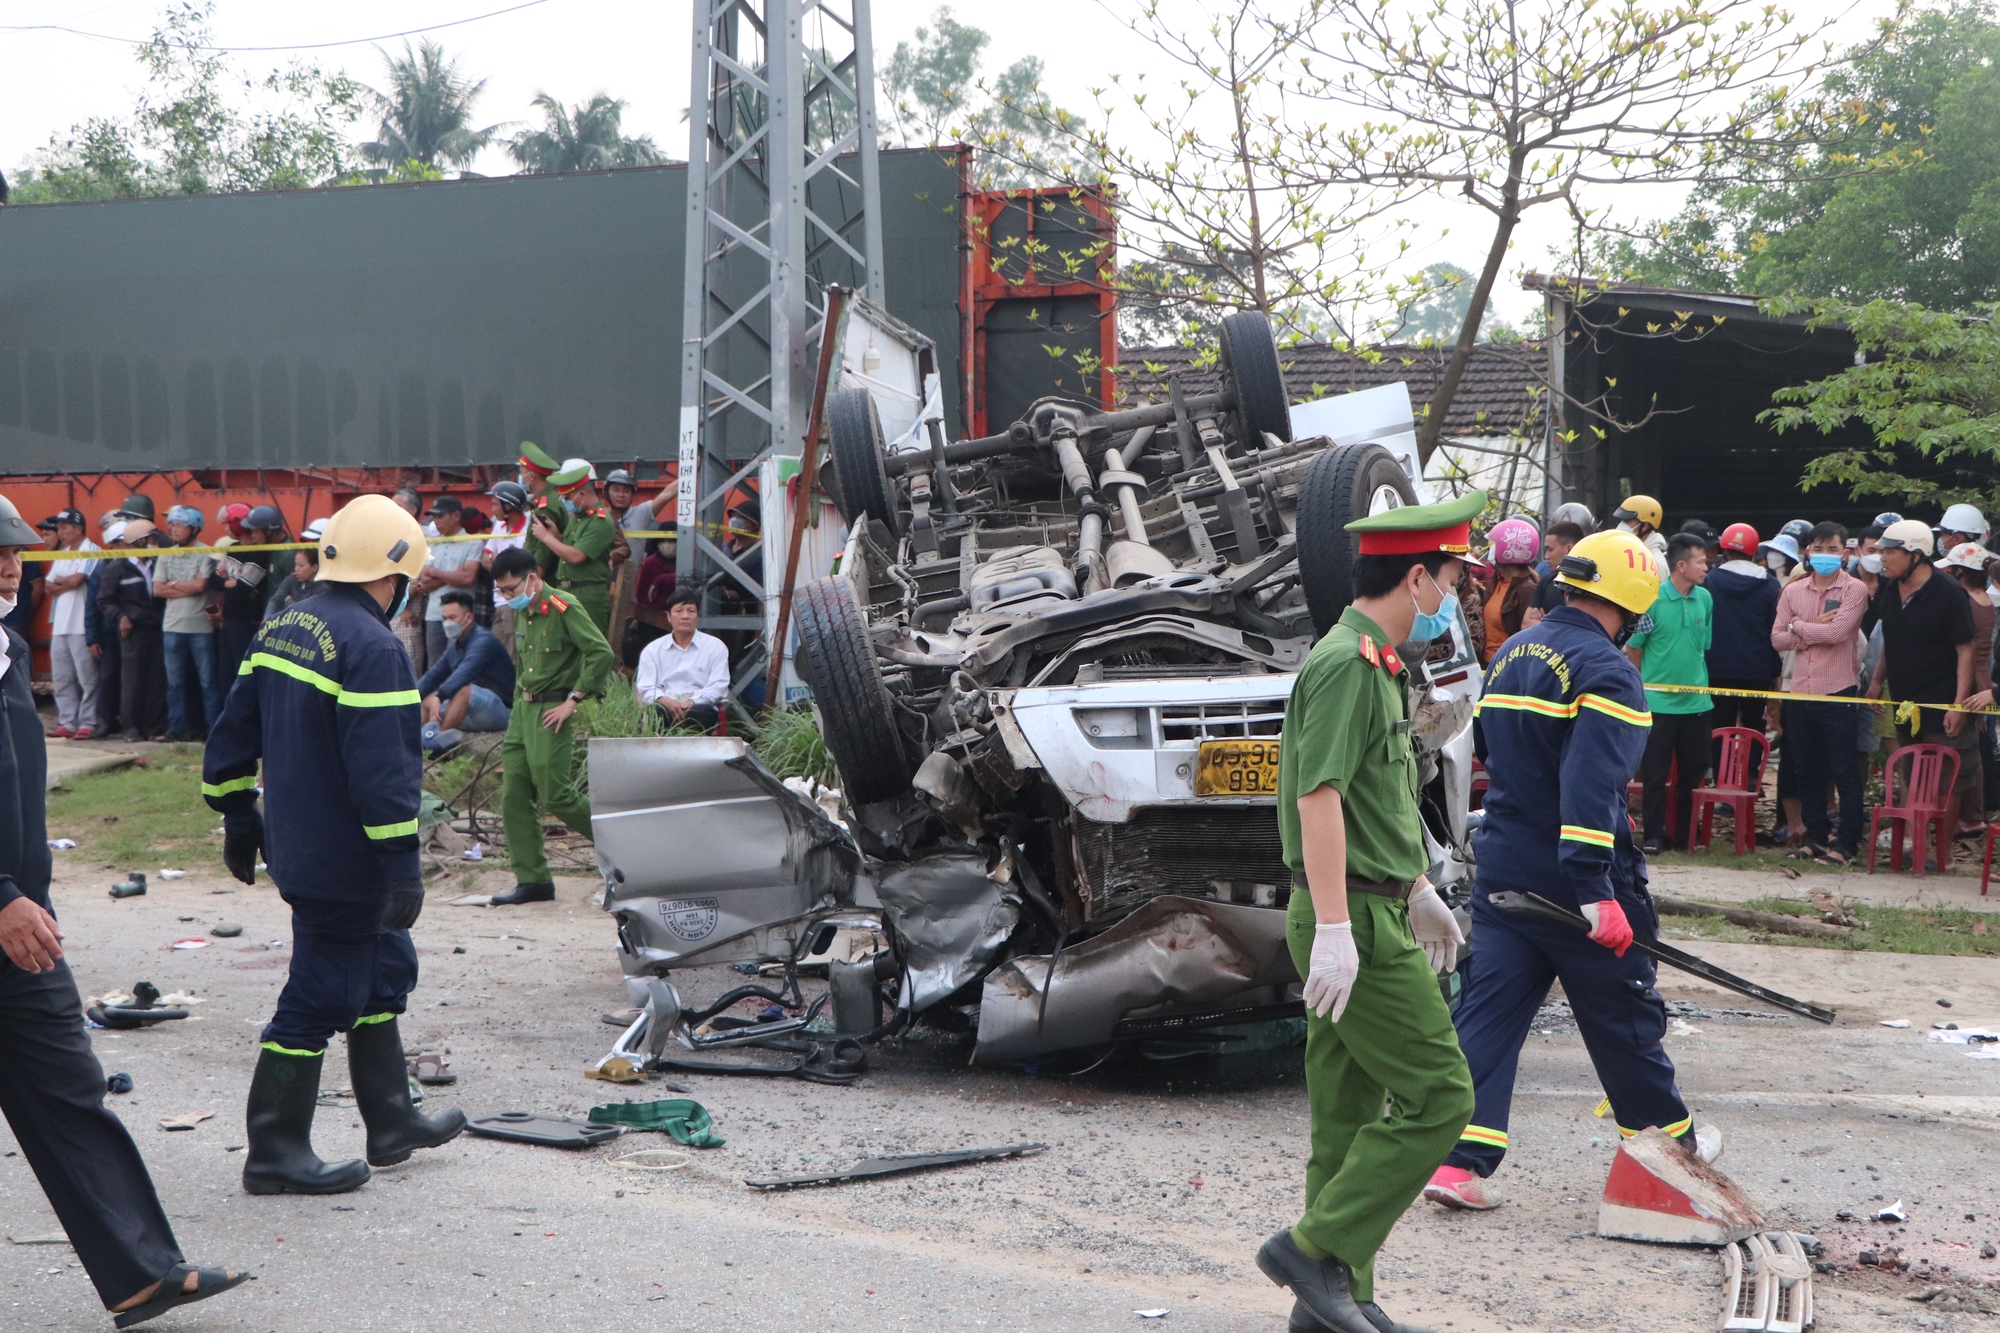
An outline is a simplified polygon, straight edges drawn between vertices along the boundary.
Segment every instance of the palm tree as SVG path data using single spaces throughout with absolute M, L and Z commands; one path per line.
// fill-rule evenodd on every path
M 544 114 L 545 125 L 543 129 L 520 132 L 510 142 L 507 150 L 527 175 L 627 166 L 654 165 L 667 161 L 650 136 L 624 137 L 621 131 L 622 113 L 627 103 L 601 92 L 589 101 L 570 110 L 546 92 L 537 94 L 532 103 Z
M 388 57 L 389 92 L 372 92 L 381 120 L 377 141 L 361 144 L 363 154 L 373 162 L 400 165 L 414 160 L 428 167 L 466 167 L 492 140 L 505 123 L 478 129 L 470 128 L 472 106 L 486 83 L 460 75 L 456 59 L 447 59 L 442 46 L 426 37 L 413 53 L 406 42 L 403 57 Z

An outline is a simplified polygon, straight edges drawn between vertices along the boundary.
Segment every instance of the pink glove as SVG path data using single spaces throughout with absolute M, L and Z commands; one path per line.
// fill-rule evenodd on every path
M 1589 939 L 1614 951 L 1614 955 L 1621 958 L 1633 942 L 1634 934 L 1620 904 L 1614 899 L 1582 904 L 1581 911 L 1591 924 Z

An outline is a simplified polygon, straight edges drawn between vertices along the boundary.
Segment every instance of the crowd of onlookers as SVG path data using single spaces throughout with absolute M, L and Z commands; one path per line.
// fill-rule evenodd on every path
M 57 738 L 200 741 L 214 724 L 259 624 L 317 592 L 318 549 L 253 549 L 319 540 L 324 518 L 293 534 L 276 505 L 229 503 L 211 517 L 192 505 L 172 505 L 162 518 L 150 496 L 135 494 L 91 524 L 73 507 L 38 524 L 54 559 L 29 563 L 21 598 L 7 621 L 25 635 L 46 606 Z M 392 626 L 410 656 L 424 702 L 424 744 L 433 751 L 449 749 L 469 732 L 502 731 L 508 724 L 517 663 L 513 609 L 492 581 L 494 558 L 554 529 L 535 529 L 537 504 L 579 505 L 527 471 L 488 490 L 489 508 L 446 493 L 425 501 L 415 488 L 399 488 L 391 497 L 423 524 L 431 555 Z M 592 615 L 635 680 L 635 693 L 670 725 L 716 725 L 729 679 L 727 650 L 718 639 L 695 630 L 699 602 L 685 588 L 677 606 L 673 540 L 659 535 L 672 522 L 677 486 L 669 476 L 655 496 L 639 502 L 636 479 L 622 468 L 599 480 L 588 462 L 568 460 L 588 473 L 583 486 L 570 489 L 617 533 L 602 553 L 557 542 L 536 549 L 557 583 L 612 590 Z M 742 504 L 730 515 L 732 527 L 753 522 L 754 505 Z
M 1863 852 L 1865 783 L 1872 766 L 1897 746 L 1922 742 L 1950 747 L 1959 761 L 1946 800 L 1946 823 L 1961 838 L 1983 837 L 2000 771 L 1993 717 L 1935 708 L 1898 709 L 1898 703 L 1990 708 L 2000 671 L 1994 609 L 2000 605 L 2000 559 L 1987 548 L 1987 520 L 1971 503 L 1952 504 L 1934 525 L 1889 511 L 1854 533 L 1838 522 L 1791 521 L 1767 538 L 1740 521 L 1718 529 L 1702 519 L 1687 519 L 1669 534 L 1659 502 L 1635 494 L 1614 511 L 1609 522 L 1639 537 L 1653 551 L 1661 583 L 1659 598 L 1626 649 L 1647 684 L 1652 726 L 1640 770 L 1643 847 L 1654 852 L 1691 837 L 1691 793 L 1716 773 L 1723 728 L 1742 728 L 1766 741 L 1755 762 L 1776 757 L 1776 818 L 1757 840 L 1822 863 L 1844 864 Z M 1559 603 L 1553 573 L 1572 545 L 1596 525 L 1583 505 L 1566 504 L 1544 532 L 1526 518 L 1505 519 L 1489 530 L 1490 575 L 1463 581 L 1461 597 L 1475 652 L 1488 661 L 1504 641 Z

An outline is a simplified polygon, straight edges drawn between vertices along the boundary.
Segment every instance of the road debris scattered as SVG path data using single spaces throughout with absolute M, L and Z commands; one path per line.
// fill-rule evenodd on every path
M 1887 1028 L 1898 1029 L 1908 1029 L 1913 1025 L 1909 1019 L 1882 1020 L 1879 1025 Z
M 848 1168 L 792 1177 L 744 1180 L 747 1187 L 763 1190 L 786 1189 L 843 1182 L 1031 1155 L 1045 1150 L 1048 1145 L 1041 1143 L 1027 1143 L 1003 1147 L 965 1150 L 935 1154 L 915 1154 L 866 1159 Z
M 1600 1205 L 1597 1233 L 1603 1237 L 1669 1244 L 1699 1244 L 1719 1246 L 1744 1239 L 1763 1229 L 1762 1213 L 1733 1181 L 1710 1165 L 1684 1151 L 1673 1138 L 1654 1126 L 1624 1141 L 1613 1161 Z
M 723 1146 L 726 1140 L 715 1131 L 710 1113 L 697 1101 L 682 1098 L 642 1102 L 614 1103 L 593 1107 L 588 1114 L 589 1121 L 596 1124 L 619 1125 L 635 1130 L 664 1132 L 680 1145 L 698 1148 L 715 1148 Z
M 109 890 L 109 896 L 114 899 L 120 899 L 144 896 L 147 891 L 147 881 L 144 872 L 130 872 L 125 881 L 112 885 Z
M 219 938 L 235 938 L 241 936 L 244 928 L 240 923 L 228 922 L 219 923 L 210 929 L 210 935 Z
M 1875 1220 L 1901 1223 L 1907 1220 L 1902 1199 L 1893 1203 L 1877 1211 L 1874 1215 Z
M 178 1114 L 162 1118 L 159 1122 L 162 1129 L 170 1131 L 184 1131 L 191 1130 L 204 1121 L 214 1117 L 215 1113 L 212 1109 Z
M 474 1134 L 504 1140 L 570 1149 L 590 1147 L 617 1137 L 626 1131 L 620 1126 L 598 1125 L 568 1117 L 538 1115 L 534 1113 L 515 1111 L 470 1120 L 467 1129 Z

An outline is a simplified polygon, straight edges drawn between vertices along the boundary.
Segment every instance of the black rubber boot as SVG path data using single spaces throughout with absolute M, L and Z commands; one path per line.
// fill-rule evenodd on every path
M 332 1194 L 354 1191 L 369 1179 L 370 1168 L 359 1159 L 329 1164 L 318 1157 L 311 1147 L 311 1129 L 318 1095 L 323 1053 L 309 1056 L 291 1055 L 263 1048 L 254 1073 L 246 1109 L 247 1146 L 243 1176 L 244 1189 L 250 1194 Z
M 1261 1246 L 1255 1258 L 1259 1268 L 1273 1282 L 1292 1291 L 1305 1312 L 1325 1328 L 1341 1333 L 1378 1333 L 1351 1295 L 1351 1274 L 1346 1264 L 1336 1257 L 1313 1261 L 1298 1248 L 1288 1229 L 1276 1233 Z
M 366 1152 L 368 1165 L 381 1168 L 406 1161 L 415 1149 L 439 1146 L 458 1136 L 467 1125 L 464 1113 L 454 1107 L 431 1116 L 417 1110 L 411 1102 L 406 1059 L 395 1018 L 357 1025 L 347 1037 L 350 1068 L 355 1099 L 367 1131 Z
M 493 905 L 509 905 L 553 901 L 555 896 L 553 882 L 541 882 L 539 883 L 518 883 L 514 889 L 506 893 L 493 895 L 490 900 Z

